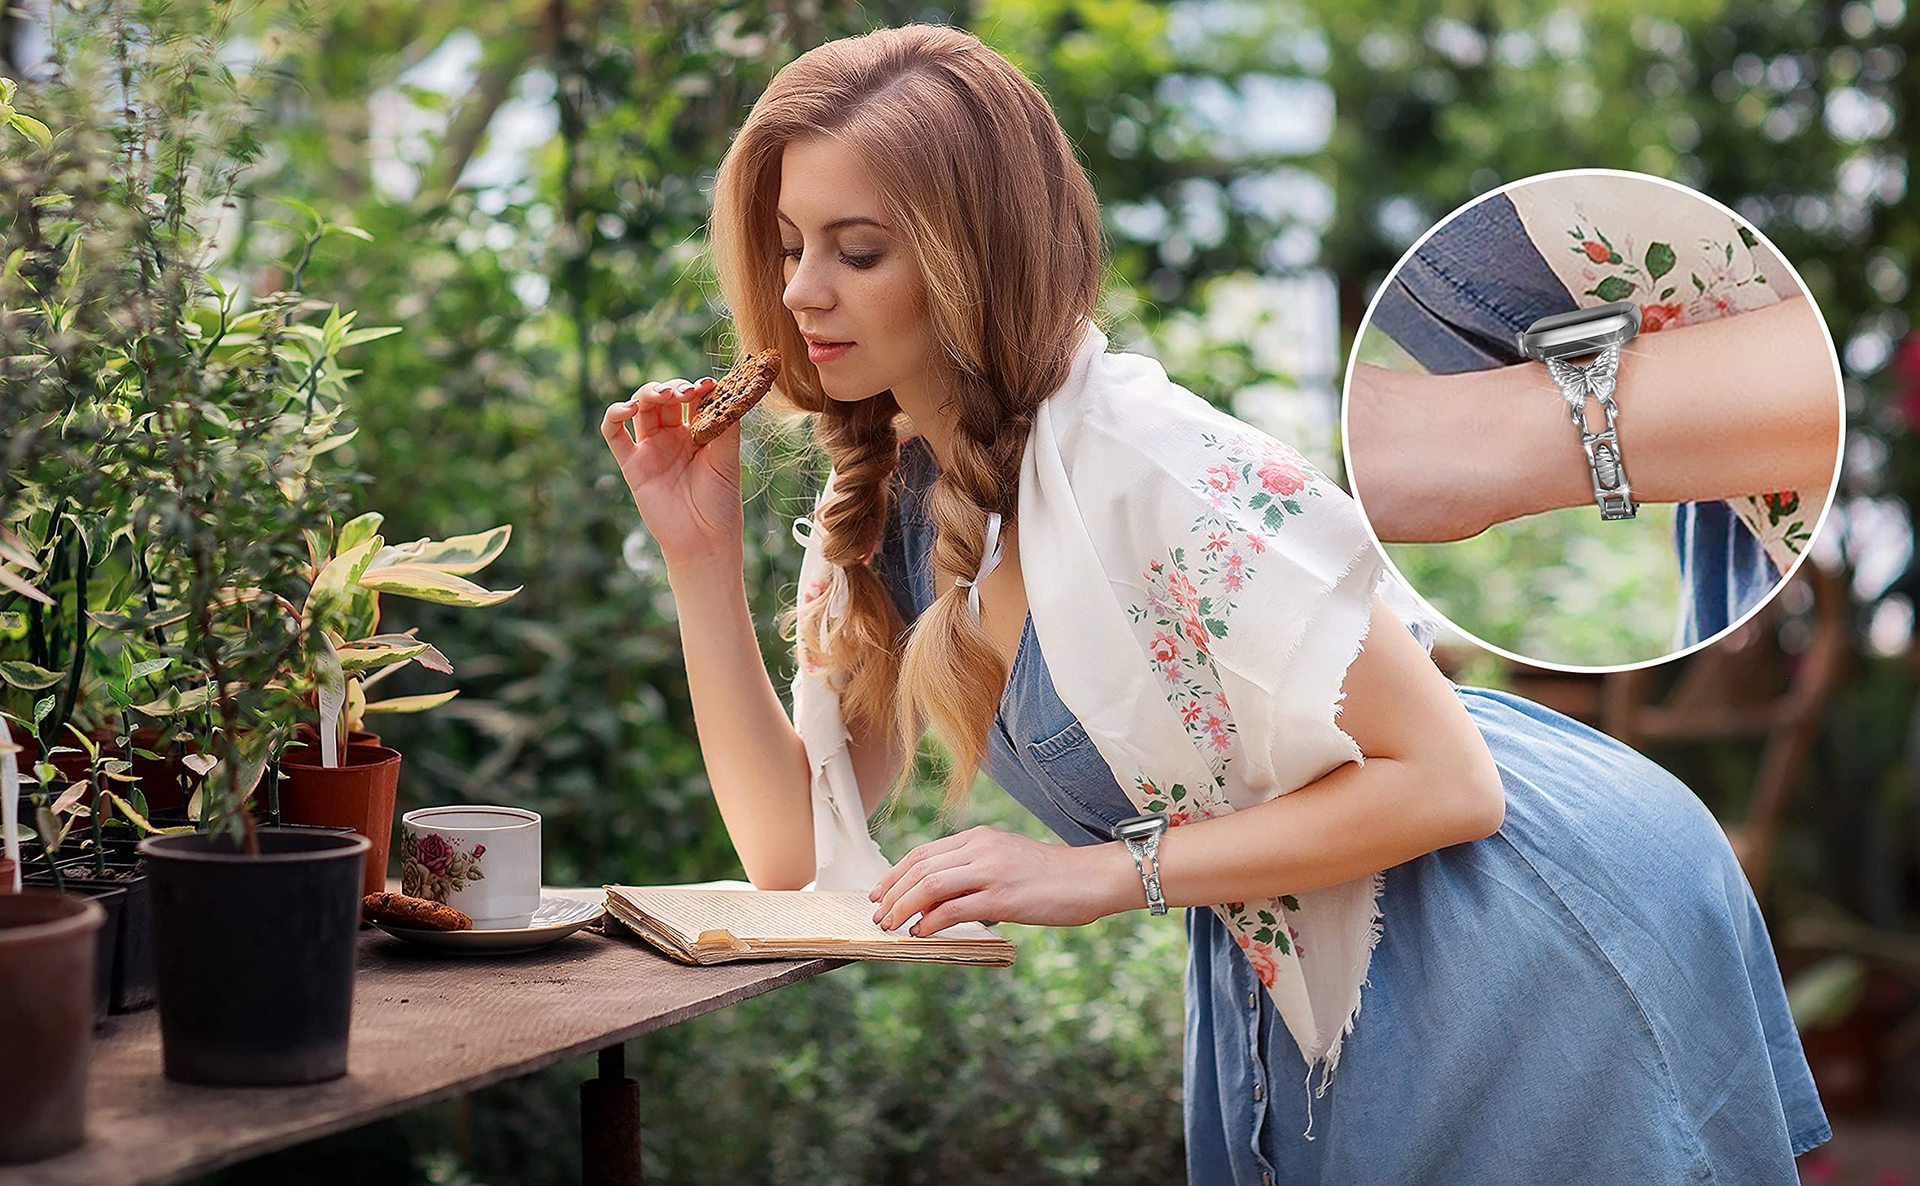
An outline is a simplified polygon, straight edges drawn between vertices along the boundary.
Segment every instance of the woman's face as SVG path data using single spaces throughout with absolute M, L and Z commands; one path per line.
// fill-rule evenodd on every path
M 924 387 L 931 356 L 931 340 L 924 313 L 922 276 L 908 251 L 885 220 L 880 194 L 856 154 L 835 139 L 814 138 L 792 143 L 783 151 L 778 213 L 784 283 L 783 300 L 809 344 L 809 358 L 817 367 L 825 393 L 839 401 L 859 401 L 890 389 L 918 396 Z

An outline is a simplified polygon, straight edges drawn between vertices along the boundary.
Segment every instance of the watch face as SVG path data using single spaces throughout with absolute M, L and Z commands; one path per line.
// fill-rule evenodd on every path
M 1130 817 L 1121 821 L 1115 825 L 1113 832 L 1116 839 L 1122 840 L 1142 838 L 1164 830 L 1168 822 L 1164 816 L 1151 815 L 1143 817 Z
M 1595 352 L 1607 346 L 1621 344 L 1635 336 L 1640 328 L 1640 308 L 1634 301 L 1626 300 L 1541 318 L 1518 336 L 1518 345 L 1522 352 L 1536 359 L 1567 358 Z

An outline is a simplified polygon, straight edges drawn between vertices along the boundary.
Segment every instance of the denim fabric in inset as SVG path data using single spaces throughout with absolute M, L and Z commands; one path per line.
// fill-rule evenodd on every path
M 1457 694 L 1486 739 L 1507 787 L 1506 822 L 1491 838 L 1434 852 L 1386 870 L 1382 930 L 1357 1020 L 1327 1094 L 1312 1101 L 1313 1139 L 1308 1140 L 1307 1065 L 1246 957 L 1209 907 L 1188 907 L 1183 1115 L 1189 1180 L 1195 1186 L 1410 1183 L 1426 1186 L 1617 1186 L 1622 1183 L 1793 1184 L 1794 1156 L 1831 1135 L 1787 1007 L 1765 922 L 1718 823 L 1683 783 L 1627 746 L 1553 711 L 1503 692 L 1459 686 Z M 1069 845 L 1109 842 L 1108 827 L 1136 810 L 1078 720 L 1058 698 L 1029 615 L 990 741 L 989 775 Z M 929 448 L 916 437 L 903 445 L 895 508 L 876 568 L 908 622 L 930 605 L 935 591 L 923 494 L 938 472 Z
M 1548 267 L 1506 195 L 1495 195 L 1471 206 L 1428 238 L 1397 272 L 1374 306 L 1371 321 L 1433 374 L 1490 369 L 1524 361 L 1515 337 L 1540 317 L 1575 309 L 1579 304 Z M 1675 510 L 1675 544 L 1680 566 L 1683 603 L 1676 631 L 1677 647 L 1686 647 L 1720 632 L 1765 598 L 1781 577 L 1758 540 L 1724 501 L 1677 503 Z M 1631 429 L 1622 425 L 1627 455 L 1631 456 Z

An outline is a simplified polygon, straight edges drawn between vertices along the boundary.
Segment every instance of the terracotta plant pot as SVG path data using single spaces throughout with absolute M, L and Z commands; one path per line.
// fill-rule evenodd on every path
M 362 877 L 369 842 L 361 837 L 261 827 L 258 855 L 246 855 L 225 835 L 187 834 L 148 837 L 141 844 L 152 882 L 154 931 L 164 1074 L 170 1079 L 200 1084 L 269 1085 L 315 1083 L 347 1073 Z
M 135 855 L 111 855 L 104 874 L 97 872 L 93 858 L 86 856 L 59 860 L 64 890 L 95 898 L 108 908 L 109 922 L 97 947 L 100 959 L 99 976 L 104 986 L 103 1004 L 95 1020 L 102 1023 L 107 1013 L 128 1013 L 151 1006 L 155 998 L 150 886 L 146 870 Z M 51 876 L 43 864 L 29 872 L 28 883 L 51 888 Z
M 74 1148 L 84 1140 L 87 1076 L 93 1026 L 92 991 L 95 975 L 95 935 L 107 921 L 103 907 L 88 899 L 41 889 L 0 896 L 0 1015 L 8 1018 L 6 1073 L 0 1075 L 0 1165 L 37 1161 Z
M 15 893 L 14 881 L 18 863 L 9 858 L 0 857 L 0 895 Z
M 372 842 L 364 870 L 364 895 L 383 891 L 385 887 L 401 758 L 400 752 L 381 746 L 348 746 L 341 766 L 329 768 L 320 765 L 317 753 L 312 762 L 283 755 L 280 764 L 283 775 L 279 790 L 280 818 L 284 823 L 349 827 Z

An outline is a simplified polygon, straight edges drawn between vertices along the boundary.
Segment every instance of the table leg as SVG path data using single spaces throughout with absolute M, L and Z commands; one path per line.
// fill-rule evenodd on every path
M 642 1186 L 641 1135 L 638 1083 L 625 1075 L 624 1044 L 616 1044 L 598 1051 L 599 1076 L 581 1084 L 582 1164 L 584 1186 Z

